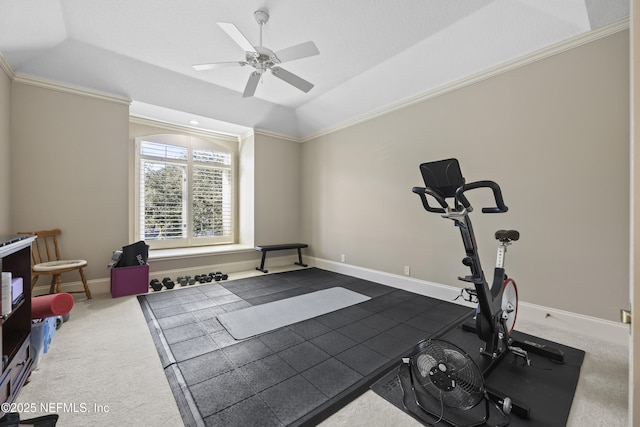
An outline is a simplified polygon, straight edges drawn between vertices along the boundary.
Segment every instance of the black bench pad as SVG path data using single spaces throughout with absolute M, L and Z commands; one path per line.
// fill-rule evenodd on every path
M 269 271 L 264 268 L 264 266 L 267 252 L 280 250 L 297 249 L 298 253 L 298 262 L 294 263 L 301 266 L 306 267 L 308 266 L 302 262 L 301 249 L 309 247 L 307 244 L 299 243 L 293 243 L 289 244 L 264 245 L 255 247 L 256 251 L 262 252 L 261 264 L 260 266 L 255 269 L 266 273 Z
M 256 251 L 264 252 L 267 251 L 281 250 L 292 249 L 307 248 L 308 246 L 307 244 L 297 243 L 294 243 L 290 244 L 267 245 L 260 246 L 255 246 Z

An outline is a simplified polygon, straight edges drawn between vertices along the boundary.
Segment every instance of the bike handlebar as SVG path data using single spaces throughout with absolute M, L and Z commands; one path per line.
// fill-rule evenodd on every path
M 469 209 L 471 205 L 464 194 L 465 191 L 481 188 L 491 188 L 496 203 L 496 207 L 488 207 L 482 208 L 482 213 L 503 213 L 508 211 L 508 207 L 504 203 L 501 190 L 498 184 L 492 181 L 484 180 L 486 181 L 479 181 L 467 184 L 464 184 L 456 190 L 455 199 L 462 204 L 465 208 Z
M 479 188 L 491 188 L 496 203 L 496 207 L 486 207 L 482 208 L 482 213 L 503 213 L 508 211 L 508 207 L 504 203 L 501 190 L 498 184 L 492 181 L 479 181 L 463 185 L 457 189 L 455 194 L 456 206 L 461 205 L 470 212 L 472 211 L 471 205 L 464 193 L 467 191 Z M 444 197 L 436 191 L 430 188 L 418 187 L 413 187 L 411 191 L 419 196 L 426 211 L 434 213 L 446 214 L 449 207 Z M 430 206 L 427 199 L 427 195 L 433 197 L 441 207 L 434 207 Z
M 448 208 L 448 205 L 443 197 L 439 194 L 427 188 L 421 187 L 413 187 L 412 192 L 419 195 L 422 202 L 424 208 L 428 211 L 434 213 L 439 213 L 444 214 Z M 430 206 L 426 197 L 426 193 L 431 196 L 442 206 L 442 208 L 432 207 Z

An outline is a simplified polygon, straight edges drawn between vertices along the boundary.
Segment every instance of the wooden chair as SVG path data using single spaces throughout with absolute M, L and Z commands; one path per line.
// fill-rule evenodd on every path
M 18 234 L 36 235 L 36 239 L 31 251 L 33 263 L 32 268 L 32 290 L 41 275 L 51 275 L 50 293 L 58 293 L 62 292 L 62 274 L 76 270 L 79 272 L 84 287 L 84 292 L 89 300 L 92 298 L 83 270 L 88 264 L 86 260 L 75 259 L 73 260 L 66 260 L 61 258 L 57 237 L 61 235 L 61 229 L 55 229 L 32 232 L 19 232 Z M 69 293 L 82 293 L 83 291 L 65 291 Z

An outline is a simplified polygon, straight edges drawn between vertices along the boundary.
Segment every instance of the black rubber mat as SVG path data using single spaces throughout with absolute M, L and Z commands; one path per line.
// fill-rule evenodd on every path
M 397 361 L 422 339 L 437 336 L 456 326 L 471 313 L 469 308 L 419 295 L 368 281 L 314 268 L 225 282 L 221 282 L 150 294 L 138 297 L 180 411 L 186 426 L 312 425 L 327 417 L 368 389 L 371 384 L 397 365 Z M 236 341 L 215 318 L 218 314 L 336 286 L 340 286 L 371 297 L 368 301 L 245 340 Z
M 566 426 L 580 373 L 580 369 L 585 355 L 584 351 L 515 331 L 511 337 L 521 341 L 532 342 L 562 350 L 565 362 L 561 364 L 529 351 L 530 365 L 526 364 L 523 359 L 510 354 L 505 356 L 489 374 L 485 380 L 486 388 L 501 396 L 508 396 L 513 402 L 529 411 L 528 419 L 513 413 L 509 415 L 509 426 L 526 426 L 557 427 Z M 407 401 L 403 401 L 403 389 L 400 385 L 410 385 L 407 366 L 400 364 L 371 386 L 372 390 L 397 407 L 425 424 L 433 424 L 439 419 L 423 413 L 412 400 L 416 401 L 410 393 Z M 481 371 L 485 369 L 488 359 L 479 352 L 482 343 L 474 333 L 466 332 L 461 328 L 453 328 L 438 338 L 454 344 L 472 358 Z M 491 422 L 486 425 L 502 425 L 505 421 L 504 416 L 498 412 L 495 406 L 490 405 Z

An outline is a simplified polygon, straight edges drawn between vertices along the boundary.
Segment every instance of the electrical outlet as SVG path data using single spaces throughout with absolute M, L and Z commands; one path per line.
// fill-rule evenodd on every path
M 342 263 L 346 262 L 346 256 L 345 254 L 341 254 L 340 258 L 341 262 L 344 262 Z
M 410 266 L 404 266 L 404 275 L 409 276 L 411 275 L 410 270 Z

